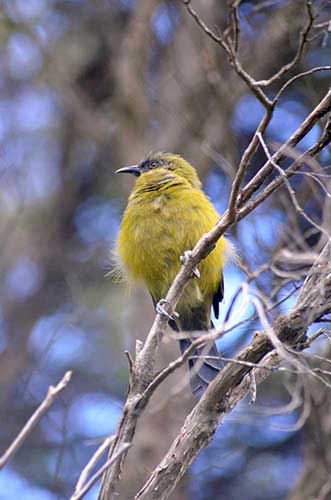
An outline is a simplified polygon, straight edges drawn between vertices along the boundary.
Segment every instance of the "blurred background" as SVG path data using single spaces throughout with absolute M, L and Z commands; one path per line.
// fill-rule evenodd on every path
M 177 151 L 197 167 L 206 191 L 221 213 L 226 208 L 231 182 L 241 156 L 263 113 L 262 106 L 230 68 L 223 52 L 193 22 L 179 1 L 131 0 L 1 0 L 0 5 L 0 269 L 0 443 L 2 454 L 47 392 L 48 385 L 57 383 L 68 369 L 73 370 L 72 381 L 9 464 L 0 472 L 0 499 L 49 500 L 69 498 L 81 470 L 105 436 L 114 432 L 127 391 L 128 369 L 124 349 L 134 352 L 135 339 L 144 339 L 154 318 L 151 300 L 142 288 L 129 295 L 106 275 L 111 267 L 111 251 L 134 179 L 113 175 L 116 169 L 139 161 L 151 150 Z M 223 423 L 210 446 L 201 453 L 172 499 L 243 499 L 248 500 L 317 498 L 330 470 L 330 401 L 325 385 L 286 371 L 273 374 L 259 388 L 255 406 L 245 400 Z M 310 265 L 322 243 L 319 232 L 297 216 L 284 189 L 239 224 L 230 235 L 246 268 L 253 271 L 265 264 L 271 265 L 252 284 L 252 289 L 275 305 L 269 319 L 293 305 L 298 284 L 307 271 L 287 266 L 293 256 L 304 255 L 305 265 Z M 301 28 L 308 21 L 304 0 L 241 1 L 240 6 L 241 37 L 240 56 L 244 66 L 257 80 L 267 78 L 295 56 Z M 167 449 L 193 403 L 188 389 L 175 390 L 184 373 L 184 367 L 165 382 L 154 396 L 138 428 L 136 444 L 129 454 L 118 498 L 131 499 Z M 270 145 L 284 142 L 324 95 L 331 80 L 327 71 L 296 81 L 283 95 L 265 137 Z M 301 63 L 289 75 L 331 62 L 330 2 L 313 1 L 316 17 L 310 44 Z M 319 183 L 311 177 L 298 176 L 293 182 L 302 206 L 330 232 L 330 204 L 324 190 L 331 187 L 326 173 Z M 232 315 L 233 324 L 248 319 L 223 339 L 219 346 L 224 356 L 231 356 L 249 341 L 258 324 L 252 307 L 239 305 Z M 207 23 L 224 28 L 227 21 L 227 2 L 202 0 L 195 5 Z M 246 275 L 242 268 L 229 264 L 225 274 L 225 309 Z M 160 367 L 178 354 L 176 342 L 165 337 L 160 350 Z M 298 147 L 305 149 L 316 141 L 322 129 L 317 124 Z M 261 148 L 255 156 L 249 175 L 253 175 L 266 159 Z M 318 160 L 327 174 L 331 151 L 326 149 Z M 319 341 L 310 356 L 327 355 L 325 342 Z M 271 97 L 286 78 L 268 90 Z M 85 498 L 96 498 L 98 485 Z M 322 498 L 331 498 L 331 484 Z

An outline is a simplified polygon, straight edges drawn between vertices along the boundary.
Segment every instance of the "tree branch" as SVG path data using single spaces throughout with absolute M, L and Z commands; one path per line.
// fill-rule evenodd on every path
M 221 33 L 216 33 L 212 30 L 211 30 L 197 13 L 191 6 L 191 0 L 182 0 L 187 10 L 199 27 L 200 26 L 207 36 L 211 38 L 215 42 L 220 45 L 227 55 L 228 59 L 230 65 L 251 90 L 252 92 L 263 105 L 267 109 L 271 107 L 272 103 L 256 82 L 243 68 L 237 56 L 235 47 L 227 43 Z
M 160 340 L 168 322 L 168 318 L 164 315 L 157 314 L 151 329 L 143 346 L 137 355 L 134 365 L 135 377 L 130 389 L 110 451 L 109 457 L 116 452 L 123 442 L 132 442 L 139 416 L 148 403 L 152 392 L 146 390 L 153 380 L 156 355 Z M 228 209 L 223 215 L 217 225 L 200 239 L 193 250 L 190 257 L 181 268 L 170 288 L 165 299 L 164 308 L 168 314 L 172 314 L 185 288 L 192 277 L 193 270 L 199 265 L 200 261 L 210 253 L 218 240 L 232 224 L 244 217 L 262 203 L 266 197 L 274 191 L 267 188 L 262 192 L 259 198 L 244 203 L 263 183 L 273 170 L 272 162 L 268 160 L 252 181 L 242 191 L 246 196 L 241 198 L 241 206 L 230 214 Z M 329 111 L 331 100 L 331 89 L 324 98 L 306 119 L 291 137 L 272 157 L 272 161 L 281 161 L 289 147 L 296 145 L 309 131 L 317 121 Z M 99 496 L 99 500 L 108 500 L 115 495 L 116 488 L 127 452 L 125 451 L 114 463 L 104 476 Z M 278 187 L 284 183 L 284 177 L 275 178 Z M 267 191 L 268 195 L 263 198 L 263 194 Z M 239 171 L 236 175 L 242 175 Z M 321 147 L 320 143 L 317 149 Z
M 269 86 L 273 83 L 278 80 L 292 69 L 295 65 L 301 61 L 308 43 L 309 39 L 309 34 L 312 28 L 315 17 L 313 12 L 312 1 L 310 0 L 305 0 L 305 5 L 307 12 L 307 21 L 305 26 L 300 34 L 299 44 L 295 55 L 291 61 L 280 68 L 273 76 L 266 80 L 261 80 L 256 82 L 260 87 L 264 87 Z
M 247 393 L 249 389 L 249 382 L 244 379 L 245 375 L 259 362 L 272 351 L 271 358 L 264 359 L 264 365 L 270 366 L 276 366 L 282 359 L 274 349 L 269 337 L 260 332 L 251 343 L 235 358 L 242 363 L 229 363 L 209 386 L 205 394 L 186 419 L 182 428 L 164 458 L 151 475 L 148 481 L 134 498 L 138 500 L 166 500 L 174 489 L 181 478 L 203 447 L 208 444 L 220 422 Z M 310 324 L 321 315 L 331 311 L 331 242 L 329 241 L 313 266 L 295 306 L 289 314 L 278 317 L 273 326 L 273 330 L 278 339 L 286 345 L 296 346 L 305 335 Z M 267 375 L 270 370 L 256 367 L 254 371 L 256 383 L 260 383 Z M 320 293 L 316 295 L 316 283 L 320 283 L 318 289 Z
M 255 192 L 259 189 L 268 176 L 272 173 L 274 168 L 272 162 L 280 163 L 286 156 L 287 151 L 293 149 L 308 133 L 319 120 L 328 113 L 331 111 L 331 87 L 320 102 L 285 143 L 282 147 L 281 147 L 272 155 L 271 159 L 266 162 L 257 173 L 243 189 L 240 196 L 239 204 L 241 205 Z M 301 164 L 297 164 L 297 168 L 300 168 Z M 326 140 L 330 141 L 329 136 Z M 291 167 L 287 170 L 290 171 Z
M 131 447 L 131 443 L 123 443 L 113 456 L 106 461 L 104 465 L 100 468 L 82 488 L 74 493 L 70 500 L 81 500 L 88 492 L 98 480 L 102 475 L 113 463 L 116 460 L 126 451 Z
M 44 415 L 49 409 L 58 395 L 68 384 L 71 378 L 72 372 L 68 370 L 64 376 L 57 386 L 50 386 L 47 393 L 46 397 L 27 422 L 22 429 L 18 435 L 2 456 L 0 458 L 0 471 L 12 457 L 21 446 L 25 440 L 33 430 L 38 423 Z

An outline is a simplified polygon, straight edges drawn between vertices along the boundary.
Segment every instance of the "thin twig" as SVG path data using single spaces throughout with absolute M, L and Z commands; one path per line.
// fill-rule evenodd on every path
M 40 405 L 35 411 L 12 443 L 7 449 L 4 454 L 0 458 L 0 471 L 12 457 L 21 446 L 25 440 L 33 430 L 38 423 L 44 415 L 49 409 L 58 395 L 68 384 L 71 378 L 72 372 L 68 370 L 65 374 L 60 382 L 55 386 L 50 386 L 48 390 L 47 394 L 45 398 Z
M 250 162 L 257 149 L 259 141 L 258 140 L 258 133 L 263 134 L 270 122 L 273 115 L 274 106 L 267 108 L 264 115 L 260 122 L 254 135 L 248 146 L 244 152 L 238 168 L 238 170 L 234 180 L 232 184 L 229 202 L 229 206 L 228 210 L 231 219 L 234 215 L 234 213 L 239 201 L 238 197 L 240 189 L 248 168 Z
M 311 113 L 307 117 L 298 128 L 284 144 L 272 156 L 272 161 L 279 162 L 283 160 L 286 156 L 286 151 L 293 149 L 309 132 L 321 117 L 325 116 L 331 110 L 331 89 L 329 89 L 325 96 Z M 240 205 L 250 198 L 253 193 L 259 189 L 261 185 L 273 171 L 274 169 L 271 161 L 268 160 L 242 190 L 240 197 Z M 331 127 L 324 130 L 320 140 L 285 171 L 287 176 L 292 175 L 300 168 L 306 156 L 312 156 L 319 153 L 330 141 L 331 137 Z M 273 191 L 278 187 L 283 184 L 283 179 L 279 178 L 273 181 L 254 201 L 258 201 L 258 205 L 271 194 L 270 189 Z M 244 212 L 248 207 L 247 204 Z
M 274 99 L 274 101 L 278 101 L 282 93 L 293 83 L 299 79 L 313 74 L 317 72 L 329 71 L 331 70 L 331 66 L 325 65 L 326 66 L 321 66 L 315 67 L 311 69 L 300 73 L 296 75 L 287 81 L 280 89 L 277 93 Z
M 256 84 L 262 87 L 269 86 L 277 80 L 278 80 L 293 68 L 296 64 L 300 62 L 304 54 L 305 49 L 308 43 L 308 37 L 313 25 L 314 19 L 315 17 L 313 11 L 312 4 L 312 0 L 306 0 L 305 4 L 307 12 L 307 21 L 305 26 L 300 34 L 300 38 L 299 43 L 296 54 L 292 60 L 287 64 L 283 66 L 273 75 L 269 79 L 257 81 Z
M 227 55 L 229 64 L 248 86 L 252 92 L 264 106 L 267 109 L 271 107 L 272 103 L 256 82 L 243 68 L 236 55 L 234 48 L 228 44 L 220 33 L 216 33 L 210 28 L 206 24 L 193 8 L 190 4 L 191 0 L 182 0 L 182 1 L 190 15 L 205 33 L 209 37 L 215 42 L 220 45 Z
M 85 467 L 82 471 L 77 482 L 74 493 L 73 497 L 78 494 L 78 493 L 84 486 L 87 481 L 88 477 L 90 473 L 96 465 L 99 460 L 106 450 L 107 450 L 114 438 L 113 436 L 106 438 L 93 455 Z
M 261 134 L 258 132 L 258 137 L 265 153 L 267 157 L 275 168 L 280 174 L 284 180 L 284 184 L 286 187 L 294 206 L 297 213 L 306 219 L 306 221 L 315 227 L 319 232 L 324 234 L 329 240 L 330 235 L 322 226 L 318 224 L 309 216 L 306 213 L 300 205 L 297 199 L 295 192 L 290 183 L 286 175 L 284 170 L 274 161 L 272 159 L 271 155 L 265 142 Z
M 123 443 L 121 446 L 114 454 L 111 458 L 107 460 L 105 464 L 99 469 L 85 485 L 82 489 L 78 491 L 72 496 L 70 500 L 79 500 L 85 496 L 86 494 L 109 467 L 126 451 L 131 447 L 131 443 Z
M 229 27 L 230 29 L 231 27 L 232 35 L 232 42 L 231 42 L 233 46 L 234 52 L 237 53 L 239 49 L 240 37 L 240 22 L 238 10 L 239 6 L 241 0 L 230 0 L 229 3 L 230 19 L 231 23 Z

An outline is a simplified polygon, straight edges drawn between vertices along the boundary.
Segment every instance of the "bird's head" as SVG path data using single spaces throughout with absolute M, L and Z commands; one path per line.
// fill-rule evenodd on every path
M 169 172 L 171 172 L 185 179 L 195 188 L 200 189 L 201 183 L 196 172 L 195 168 L 191 165 L 179 155 L 168 153 L 153 153 L 138 164 L 131 166 L 122 168 L 116 171 L 116 173 L 130 173 L 138 177 L 143 176 L 143 175 L 152 171 L 159 171 L 163 170 L 165 175 Z

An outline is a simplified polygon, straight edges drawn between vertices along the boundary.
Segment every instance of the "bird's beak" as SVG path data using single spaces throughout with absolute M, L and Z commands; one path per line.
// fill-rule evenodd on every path
M 141 174 L 140 169 L 138 165 L 134 165 L 132 166 L 126 167 L 119 169 L 115 172 L 116 174 L 121 173 L 129 173 L 134 175 L 138 177 Z

